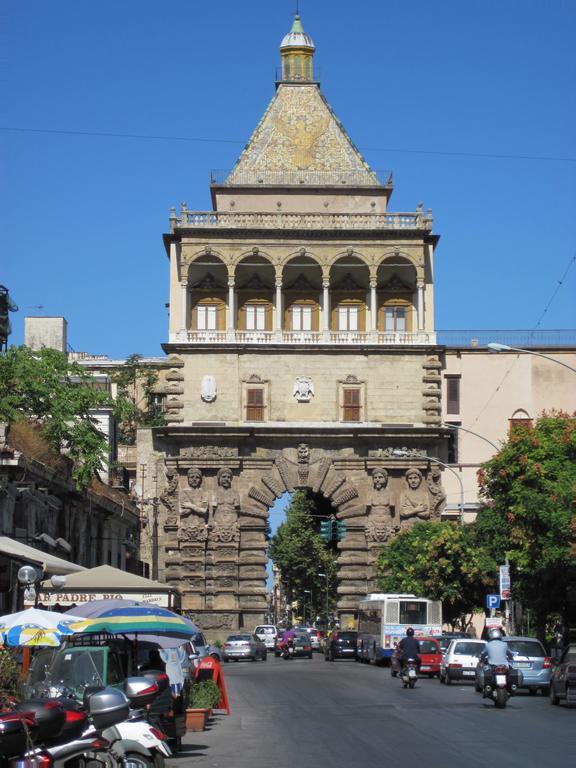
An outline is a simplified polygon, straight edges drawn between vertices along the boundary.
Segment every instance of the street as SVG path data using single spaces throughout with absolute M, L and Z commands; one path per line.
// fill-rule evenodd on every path
M 391 678 L 389 669 L 363 665 L 349 661 L 326 662 L 320 653 L 311 659 L 278 660 L 270 654 L 266 663 L 243 662 L 224 664 L 223 668 L 232 715 L 217 714 L 206 732 L 186 734 L 183 751 L 168 762 L 170 768 L 193 766 L 220 768 L 301 768 L 375 766 L 392 759 L 395 765 L 409 764 L 432 767 L 501 765 L 507 768 L 572 764 L 576 751 L 576 711 L 550 705 L 547 697 L 529 695 L 523 692 L 511 699 L 505 710 L 499 710 L 475 692 L 472 683 L 440 685 L 437 679 L 421 679 L 414 690 L 405 690 L 397 679 Z

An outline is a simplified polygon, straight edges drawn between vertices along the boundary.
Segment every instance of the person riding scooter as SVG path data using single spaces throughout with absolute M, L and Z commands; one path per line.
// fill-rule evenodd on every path
M 420 652 L 420 642 L 414 637 L 414 628 L 410 627 L 406 630 L 406 636 L 402 639 L 398 645 L 398 653 L 401 669 L 403 669 L 408 659 L 413 659 L 416 661 L 417 669 L 419 670 L 421 661 L 419 656 Z
M 503 640 L 503 633 L 501 629 L 497 627 L 493 627 L 487 633 L 487 644 L 479 659 L 487 666 L 503 666 L 510 667 L 510 663 L 513 659 L 513 655 L 509 649 L 508 645 Z

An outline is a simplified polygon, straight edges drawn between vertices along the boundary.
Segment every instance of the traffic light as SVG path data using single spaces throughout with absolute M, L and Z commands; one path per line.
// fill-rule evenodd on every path
M 345 521 L 336 521 L 336 537 L 338 541 L 343 540 L 346 534 L 347 527 Z
M 331 519 L 321 521 L 320 526 L 320 535 L 323 541 L 327 542 L 331 542 L 333 537 L 333 522 Z

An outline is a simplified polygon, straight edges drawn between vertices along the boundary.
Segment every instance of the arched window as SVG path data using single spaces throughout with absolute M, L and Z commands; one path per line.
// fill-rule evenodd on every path
M 531 429 L 533 425 L 533 420 L 524 409 L 517 409 L 509 420 L 509 434 L 512 434 L 513 430 L 520 428 L 521 429 Z

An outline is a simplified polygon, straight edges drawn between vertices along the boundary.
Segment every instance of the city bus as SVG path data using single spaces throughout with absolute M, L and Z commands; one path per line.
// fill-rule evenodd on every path
M 394 594 L 372 593 L 360 602 L 358 612 L 358 659 L 365 662 L 388 663 L 398 642 L 405 636 L 408 627 L 412 627 L 416 637 L 421 636 L 440 635 L 442 630 L 442 602 L 418 597 L 412 594 Z

